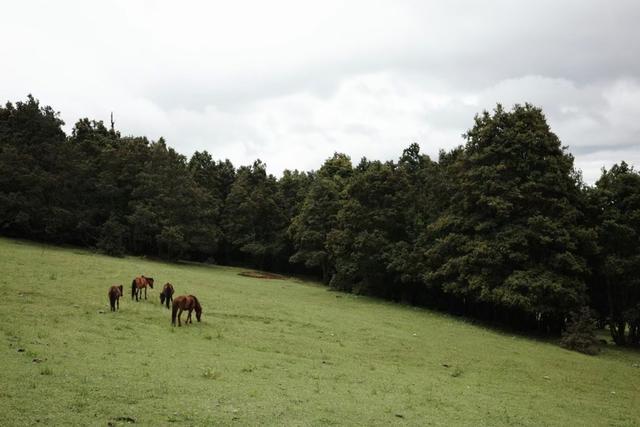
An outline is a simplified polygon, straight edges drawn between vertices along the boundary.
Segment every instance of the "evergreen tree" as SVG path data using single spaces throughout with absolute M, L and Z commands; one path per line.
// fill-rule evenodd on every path
M 601 250 L 594 268 L 597 272 L 595 276 L 599 295 L 606 295 L 606 307 L 609 327 L 613 340 L 618 344 L 640 344 L 640 174 L 623 162 L 619 165 L 615 165 L 609 170 L 603 170 L 602 176 L 596 183 L 593 201 L 596 207 L 597 217 L 598 242 Z
M 233 251 L 239 256 L 243 255 L 249 257 L 242 260 L 260 268 L 270 268 L 286 249 L 279 237 L 284 232 L 286 225 L 282 202 L 279 198 L 276 179 L 271 175 L 267 175 L 265 164 L 258 160 L 250 167 L 243 166 L 238 169 L 236 178 L 226 199 L 222 221 L 225 239 L 229 242 Z
M 408 216 L 412 210 L 412 201 L 410 197 L 408 177 L 391 162 L 383 163 L 378 161 L 370 162 L 363 158 L 345 189 L 345 198 L 337 217 L 337 225 L 328 237 L 328 243 L 336 265 L 336 274 L 331 282 L 332 287 L 388 297 L 393 297 L 396 292 L 391 266 L 394 259 L 396 244 L 408 242 Z
M 580 194 L 580 183 L 573 168 L 573 158 L 563 150 L 558 139 L 550 130 L 540 109 L 528 105 L 515 107 L 510 113 L 498 105 L 493 114 L 486 112 L 475 118 L 475 125 L 466 135 L 467 142 L 460 155 L 448 166 L 452 189 L 450 204 L 440 217 L 426 228 L 427 251 L 425 279 L 430 286 L 436 286 L 454 299 L 461 310 L 522 327 L 533 326 L 550 332 L 559 333 L 567 313 L 585 304 L 585 289 L 586 263 L 579 250 L 582 234 L 577 225 L 583 220 L 577 207 Z
M 296 252 L 290 258 L 291 263 L 300 263 L 311 269 L 318 268 L 324 283 L 329 283 L 334 272 L 334 262 L 328 249 L 327 242 L 328 235 L 337 225 L 337 215 L 342 202 L 342 192 L 353 172 L 352 164 L 348 156 L 336 152 L 332 158 L 327 159 L 318 172 L 313 175 L 308 192 L 298 214 L 292 220 L 288 230 Z
M 0 169 L 2 173 L 0 180 L 0 230 L 7 235 L 20 236 L 62 242 L 69 237 L 68 232 L 73 228 L 74 216 L 65 203 L 71 196 L 61 178 L 63 172 L 70 163 L 65 144 L 65 135 L 62 129 L 63 122 L 51 107 L 41 107 L 38 101 L 29 95 L 26 102 L 17 102 L 15 106 L 8 102 L 4 108 L 0 108 Z

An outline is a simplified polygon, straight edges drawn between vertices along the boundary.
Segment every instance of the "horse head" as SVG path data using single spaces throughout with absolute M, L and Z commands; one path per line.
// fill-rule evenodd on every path
M 191 295 L 194 301 L 194 307 L 196 314 L 197 321 L 200 322 L 201 320 L 202 308 L 198 300 L 195 296 Z

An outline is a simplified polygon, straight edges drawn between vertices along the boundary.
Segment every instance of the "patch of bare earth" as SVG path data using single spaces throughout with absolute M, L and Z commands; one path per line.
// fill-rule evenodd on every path
M 267 279 L 283 280 L 287 278 L 284 276 L 272 273 L 265 272 L 251 271 L 244 271 L 244 272 L 237 273 L 242 276 L 254 278 Z

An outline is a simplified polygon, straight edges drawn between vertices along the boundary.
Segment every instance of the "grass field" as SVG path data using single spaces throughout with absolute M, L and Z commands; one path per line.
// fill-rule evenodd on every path
M 333 292 L 313 283 L 243 277 L 240 269 L 163 263 L 136 258 L 115 259 L 85 251 L 0 239 L 0 340 L 0 425 L 123 425 L 134 420 L 137 424 L 146 425 L 492 425 L 640 425 L 640 353 L 610 347 L 594 358 L 565 350 L 555 345 L 482 328 L 439 313 Z M 178 294 L 195 293 L 203 305 L 203 322 L 180 328 L 171 327 L 169 310 L 159 305 L 159 286 L 170 280 Z M 141 273 L 156 278 L 156 289 L 149 291 L 149 301 L 134 303 L 127 291 L 118 313 L 110 313 L 106 294 L 110 284 L 121 283 L 128 292 L 132 277 Z

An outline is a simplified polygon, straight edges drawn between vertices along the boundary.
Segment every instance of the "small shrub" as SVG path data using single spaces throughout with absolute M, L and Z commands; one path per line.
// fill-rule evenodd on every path
M 594 355 L 599 352 L 598 341 L 596 337 L 596 321 L 588 307 L 584 307 L 578 312 L 572 313 L 571 318 L 567 325 L 566 330 L 562 333 L 561 345 L 568 349 L 590 355 Z
M 53 373 L 53 372 L 49 367 L 45 367 L 40 371 L 41 375 L 52 375 Z

